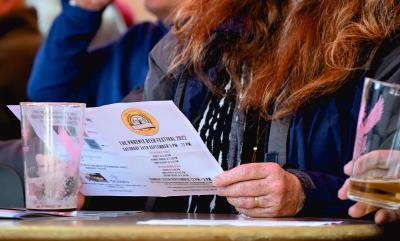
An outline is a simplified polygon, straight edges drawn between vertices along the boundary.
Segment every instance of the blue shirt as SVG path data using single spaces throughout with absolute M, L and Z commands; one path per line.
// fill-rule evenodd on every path
M 63 11 L 55 21 L 46 40 L 37 55 L 28 85 L 28 97 L 33 101 L 54 101 L 85 102 L 89 106 L 96 106 L 118 102 L 132 90 L 142 87 L 148 71 L 148 55 L 153 47 L 168 31 L 160 21 L 156 24 L 147 22 L 134 26 L 117 41 L 109 45 L 90 52 L 87 50 L 101 23 L 102 12 L 92 12 L 68 5 L 68 0 L 62 0 Z

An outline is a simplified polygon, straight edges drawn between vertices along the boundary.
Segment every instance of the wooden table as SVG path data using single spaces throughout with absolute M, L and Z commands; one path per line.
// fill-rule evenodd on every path
M 260 241 L 265 240 L 294 240 L 298 241 L 307 240 L 366 240 L 377 239 L 383 235 L 383 228 L 372 223 L 352 220 L 345 220 L 342 224 L 313 227 L 257 227 L 219 226 L 195 226 L 183 225 L 179 226 L 145 225 L 138 225 L 137 221 L 172 219 L 191 219 L 234 220 L 241 217 L 233 215 L 214 215 L 192 214 L 162 213 L 144 213 L 139 213 L 114 217 L 99 217 L 95 216 L 78 218 L 48 217 L 38 217 L 21 220 L 0 220 L 0 240 L 4 241 L 17 240 L 39 240 L 48 241 L 52 240 L 97 241 L 109 240 L 122 241 L 128 240 L 137 241 L 149 241 L 153 240 L 164 241 L 182 241 L 186 240 L 195 241 L 252 240 Z M 295 220 L 306 221 L 311 219 L 267 219 L 265 220 Z M 312 219 L 314 221 L 322 221 L 319 219 Z

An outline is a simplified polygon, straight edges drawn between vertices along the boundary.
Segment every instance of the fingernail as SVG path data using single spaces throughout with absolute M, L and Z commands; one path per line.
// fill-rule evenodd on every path
M 354 217 L 353 214 L 353 209 L 355 208 L 351 207 L 348 209 L 348 215 L 352 217 Z
M 339 199 L 343 200 L 342 196 L 342 192 L 340 188 L 337 195 Z
M 221 176 L 219 176 L 215 177 L 212 181 L 212 182 L 214 186 L 218 186 L 218 183 L 221 178 L 219 177 Z

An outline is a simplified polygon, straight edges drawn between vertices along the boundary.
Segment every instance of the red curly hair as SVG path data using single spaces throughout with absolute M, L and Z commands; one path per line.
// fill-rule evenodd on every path
M 171 70 L 181 64 L 189 63 L 206 84 L 210 84 L 206 77 L 203 67 L 211 46 L 210 40 L 215 29 L 230 19 L 240 19 L 245 30 L 240 38 L 230 42 L 223 55 L 222 64 L 230 75 L 236 86 L 243 93 L 242 106 L 251 106 L 259 109 L 266 118 L 274 118 L 292 113 L 311 100 L 334 92 L 344 84 L 354 72 L 366 63 L 367 53 L 398 29 L 400 21 L 400 0 L 307 0 L 303 1 L 269 0 L 187 0 L 177 12 L 173 30 L 178 39 L 179 54 L 175 58 Z M 243 64 L 251 66 L 251 81 L 244 87 L 240 87 L 240 77 Z M 267 110 L 272 108 L 276 110 L 272 117 Z

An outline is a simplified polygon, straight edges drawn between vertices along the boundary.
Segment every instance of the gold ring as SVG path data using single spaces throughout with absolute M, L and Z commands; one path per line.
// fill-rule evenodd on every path
M 258 197 L 254 197 L 254 208 L 259 208 L 260 206 L 260 201 Z

